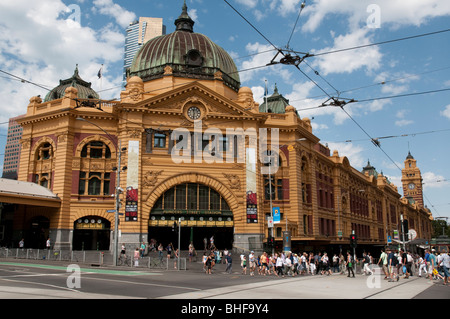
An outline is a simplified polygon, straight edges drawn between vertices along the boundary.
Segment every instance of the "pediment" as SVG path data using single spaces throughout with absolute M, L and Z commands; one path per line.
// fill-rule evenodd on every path
M 230 117 L 254 119 L 260 117 L 256 114 L 251 112 L 235 102 L 203 85 L 199 83 L 195 82 L 175 89 L 157 96 L 151 97 L 135 104 L 124 104 L 125 108 L 136 109 L 153 113 L 179 115 L 187 115 L 188 109 L 192 106 L 197 106 L 201 111 L 204 119 L 211 118 L 219 118 L 223 117 L 230 118 Z

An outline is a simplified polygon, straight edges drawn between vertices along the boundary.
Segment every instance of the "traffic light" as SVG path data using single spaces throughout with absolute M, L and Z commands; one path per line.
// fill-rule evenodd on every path
M 356 234 L 351 234 L 350 237 L 350 245 L 352 248 L 356 248 L 357 244 L 357 238 Z
M 409 228 L 408 227 L 408 220 L 404 219 L 406 220 L 403 220 L 403 232 L 405 235 L 405 239 L 409 238 L 408 237 Z
M 275 243 L 275 241 L 274 237 L 269 237 L 268 240 L 268 246 L 270 247 L 274 247 Z
M 178 223 L 174 222 L 172 227 L 172 231 L 174 232 L 177 231 L 177 224 Z

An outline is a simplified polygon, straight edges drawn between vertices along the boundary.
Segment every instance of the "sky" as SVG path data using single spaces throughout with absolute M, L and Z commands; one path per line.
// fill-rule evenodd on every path
M 347 156 L 352 166 L 361 171 L 368 161 L 394 184 L 402 195 L 401 173 L 408 151 L 414 156 L 422 173 L 425 203 L 435 217 L 450 218 L 450 53 L 450 0 L 187 0 L 188 13 L 195 22 L 194 31 L 205 35 L 222 47 L 232 56 L 240 73 L 241 85 L 252 88 L 255 100 L 262 104 L 266 85 L 271 96 L 275 87 L 298 111 L 301 118 L 310 118 L 314 132 L 331 151 L 337 150 L 340 156 Z M 168 34 L 175 30 L 174 21 L 181 13 L 183 0 L 14 0 L 0 0 L 0 150 L 5 148 L 8 118 L 26 113 L 29 98 L 38 95 L 44 96 L 63 79 L 69 78 L 78 64 L 80 76 L 91 83 L 102 99 L 118 99 L 121 91 L 125 30 L 129 23 L 141 16 L 162 18 Z M 286 53 L 297 59 L 297 65 L 277 63 L 267 66 L 272 61 L 278 62 Z M 342 107 L 330 105 L 332 101 L 347 102 Z M 103 78 L 96 76 L 103 63 Z M 0 151 L 0 166 L 3 162 L 4 151 Z M 379 145 L 374 144 L 371 139 L 378 139 Z

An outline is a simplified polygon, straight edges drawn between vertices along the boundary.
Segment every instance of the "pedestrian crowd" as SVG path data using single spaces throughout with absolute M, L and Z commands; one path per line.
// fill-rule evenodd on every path
M 356 257 L 348 251 L 345 255 L 341 253 L 330 256 L 326 252 L 308 253 L 279 252 L 272 254 L 264 252 L 258 256 L 253 250 L 248 255 L 243 253 L 239 255 L 240 263 L 240 272 L 244 275 L 256 276 L 255 275 L 283 277 L 288 276 L 292 277 L 306 275 L 318 275 L 329 276 L 333 274 L 345 274 L 354 279 L 357 262 L 360 266 L 361 273 L 365 275 L 374 275 L 374 267 L 379 266 L 389 282 L 395 282 L 402 278 L 407 279 L 415 275 L 422 277 L 422 273 L 428 279 L 442 281 L 444 285 L 448 285 L 450 266 L 450 256 L 446 253 L 437 253 L 434 249 L 425 251 L 423 256 L 404 250 L 395 251 L 388 249 L 383 249 L 378 261 L 368 252 L 364 252 L 361 257 Z M 227 264 L 226 273 L 232 273 L 232 254 L 226 249 L 222 252 L 215 249 L 209 252 L 205 252 L 202 259 L 204 272 L 211 275 L 215 265 L 222 263 Z
M 240 254 L 240 272 L 246 276 L 247 272 L 250 276 L 260 275 L 267 276 L 273 275 L 278 277 L 306 275 L 331 275 L 334 273 L 344 273 L 348 271 L 350 277 L 350 271 L 354 275 L 352 262 L 355 263 L 353 256 L 348 252 L 346 257 L 340 253 L 340 255 L 334 254 L 331 258 L 326 252 L 311 253 L 305 253 L 300 254 L 289 252 L 282 252 L 271 254 L 264 252 L 257 256 L 253 250 L 248 255 L 244 254 Z M 202 261 L 203 263 L 203 269 L 207 274 L 211 274 L 215 265 L 222 263 L 226 264 L 227 268 L 226 272 L 231 273 L 232 269 L 232 258 L 231 253 L 226 248 L 222 253 L 216 249 L 204 253 Z
M 447 252 L 438 252 L 434 249 L 426 249 L 424 255 L 413 254 L 409 251 L 401 250 L 397 253 L 391 249 L 381 250 L 380 258 L 377 264 L 381 266 L 385 277 L 384 279 L 390 282 L 395 282 L 402 278 L 407 279 L 415 275 L 422 278 L 422 275 L 431 282 L 436 281 L 442 281 L 444 285 L 448 285 L 450 270 L 450 257 Z

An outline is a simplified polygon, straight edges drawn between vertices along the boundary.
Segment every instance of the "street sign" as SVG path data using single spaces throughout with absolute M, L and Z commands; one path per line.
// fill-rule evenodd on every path
M 115 208 L 114 210 L 108 210 L 105 212 L 110 213 L 115 213 L 116 212 Z
M 417 233 L 414 229 L 410 229 L 408 232 L 409 238 L 409 240 L 413 240 L 417 238 Z
M 399 234 L 398 230 L 394 230 L 393 233 L 393 237 L 395 240 L 399 240 Z
M 274 226 L 273 217 L 268 217 L 267 222 L 268 220 L 268 228 L 273 228 Z
M 392 237 L 391 236 L 387 236 L 387 242 L 388 244 L 392 243 Z
M 341 239 L 343 235 L 343 232 L 339 230 L 338 233 L 338 238 L 340 238 Z

